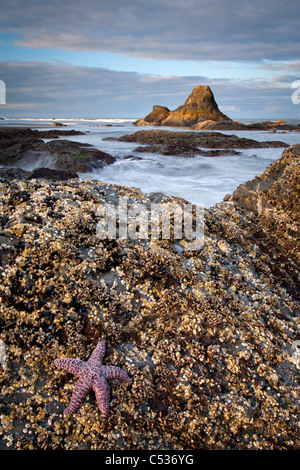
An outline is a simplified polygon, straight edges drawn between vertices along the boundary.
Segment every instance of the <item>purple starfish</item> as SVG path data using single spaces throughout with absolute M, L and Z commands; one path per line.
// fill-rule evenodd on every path
M 58 368 L 62 368 L 73 374 L 79 378 L 72 395 L 71 400 L 68 406 L 64 411 L 64 415 L 70 415 L 77 411 L 81 403 L 89 390 L 92 388 L 95 394 L 97 403 L 100 410 L 103 414 L 107 416 L 109 412 L 109 399 L 110 393 L 107 379 L 113 379 L 117 378 L 124 382 L 129 382 L 132 380 L 125 371 L 118 367 L 112 366 L 103 366 L 102 362 L 105 352 L 105 341 L 101 340 L 97 345 L 87 362 L 82 361 L 78 359 L 64 358 L 55 359 L 54 363 Z

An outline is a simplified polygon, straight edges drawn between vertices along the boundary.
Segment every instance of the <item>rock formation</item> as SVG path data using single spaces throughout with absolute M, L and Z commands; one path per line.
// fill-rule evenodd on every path
M 139 120 L 134 123 L 136 125 L 152 125 L 156 126 L 161 124 L 169 115 L 170 111 L 167 107 L 155 105 L 154 104 L 152 112 L 147 115 L 144 119 Z
M 123 142 L 136 142 L 148 145 L 135 148 L 135 152 L 144 152 L 159 153 L 163 155 L 169 155 L 185 157 L 192 157 L 198 154 L 203 155 L 212 156 L 229 155 L 237 151 L 233 149 L 264 148 L 285 148 L 289 146 L 281 141 L 264 141 L 260 142 L 252 139 L 242 138 L 232 134 L 228 135 L 216 132 L 205 132 L 171 131 L 157 129 L 155 130 L 141 130 L 129 135 L 120 136 L 117 140 Z M 210 149 L 216 149 L 213 151 L 203 151 L 203 148 Z M 115 140 L 112 138 L 107 138 L 103 140 Z
M 252 123 L 247 125 L 231 119 L 220 111 L 216 102 L 213 94 L 209 86 L 198 85 L 194 88 L 184 104 L 180 106 L 174 111 L 170 111 L 167 107 L 154 105 L 152 111 L 145 118 L 137 120 L 134 124 L 138 126 L 147 126 L 145 125 L 161 126 L 190 127 L 195 130 L 260 130 L 275 131 L 277 130 L 300 131 L 300 124 L 287 124 L 285 120 L 281 119 L 274 122 L 270 121 L 266 121 L 259 123 Z
M 111 155 L 93 147 L 89 144 L 80 142 L 76 142 L 65 139 L 58 139 L 58 137 L 71 135 L 82 134 L 82 132 L 70 131 L 40 131 L 22 128 L 0 128 L 0 164 L 10 167 L 15 166 L 22 167 L 40 159 L 48 162 L 53 169 L 75 172 L 86 172 L 91 171 L 95 168 L 101 168 L 106 165 L 114 163 L 116 159 Z M 50 138 L 55 139 L 48 142 L 42 140 Z
M 165 126 L 188 127 L 207 120 L 220 121 L 232 121 L 227 116 L 221 113 L 216 102 L 213 94 L 209 86 L 197 85 L 193 90 L 183 105 L 179 106 L 176 110 L 172 111 L 165 107 L 159 106 L 154 106 L 153 111 L 144 118 L 135 122 L 136 125 L 153 125 L 157 126 L 161 125 Z
M 77 178 L 79 177 L 77 173 L 68 171 L 50 169 L 41 167 L 42 168 L 37 168 L 32 171 L 28 171 L 20 168 L 11 168 L 0 168 L 0 181 L 3 182 L 10 181 L 15 179 L 19 180 L 24 179 L 28 180 L 33 179 L 43 179 L 55 181 L 60 181 Z
M 262 173 L 204 213 L 204 244 L 201 250 L 189 251 L 189 240 L 135 240 L 99 238 L 96 228 L 105 204 L 117 205 L 119 196 L 126 196 L 130 209 L 135 211 L 140 203 L 149 207 L 156 198 L 183 206 L 185 200 L 154 194 L 142 194 L 138 189 L 79 179 L 65 181 L 23 180 L 5 181 L 0 192 L 0 332 L 6 350 L 5 369 L 0 364 L 0 449 L 33 450 L 222 450 L 300 450 L 299 408 L 300 404 L 299 303 L 299 173 L 300 147 L 286 148 L 281 157 Z M 62 417 L 62 413 L 71 396 L 70 376 L 56 369 L 53 361 L 58 357 L 79 357 L 86 360 L 102 337 L 107 345 L 106 365 L 117 363 L 134 379 L 128 387 L 115 380 L 111 387 L 111 410 L 108 419 L 101 418 L 94 395 L 89 395 L 74 418 Z
M 262 174 L 247 182 L 239 186 L 232 196 L 226 197 L 225 200 L 233 203 L 237 209 L 245 214 L 251 214 L 251 218 L 247 216 L 249 229 L 249 233 L 255 233 L 255 239 L 261 239 L 268 248 L 269 253 L 274 253 L 274 259 L 281 256 L 290 258 L 294 262 L 299 265 L 300 263 L 300 247 L 299 243 L 300 225 L 300 187 L 299 166 L 300 144 L 292 146 L 284 152 L 282 157 L 269 166 Z M 296 284 L 293 291 L 297 295 L 295 290 Z M 288 290 L 290 286 L 285 286 Z

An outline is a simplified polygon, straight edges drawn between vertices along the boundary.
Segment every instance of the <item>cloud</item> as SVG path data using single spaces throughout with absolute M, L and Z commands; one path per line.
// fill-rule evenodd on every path
M 134 118 L 143 117 L 150 112 L 155 104 L 166 106 L 170 109 L 175 109 L 185 101 L 195 85 L 210 85 L 221 110 L 234 119 L 249 118 L 281 118 L 298 117 L 300 108 L 292 104 L 291 97 L 293 91 L 288 76 L 279 76 L 270 80 L 243 80 L 235 81 L 223 79 L 210 80 L 202 76 L 164 77 L 144 75 L 128 72 L 117 72 L 98 67 L 76 66 L 61 62 L 53 64 L 42 62 L 10 62 L 0 61 L 0 74 L 6 85 L 6 105 L 1 106 L 1 113 L 5 116 L 17 116 L 42 117 L 60 116 L 65 117 L 130 117 Z M 269 105 L 276 105 L 278 116 L 270 116 L 266 114 Z
M 291 62 L 287 62 L 273 63 L 275 62 L 268 63 L 261 65 L 260 66 L 261 69 L 279 71 L 283 72 L 284 71 L 292 73 L 294 73 L 299 76 L 300 76 L 300 61 L 295 61 Z
M 15 43 L 23 47 L 32 48 L 52 48 L 81 51 L 105 51 L 142 58 L 160 59 L 240 61 L 269 59 L 270 60 L 298 60 L 300 47 L 299 29 L 300 3 L 293 0 L 276 0 L 263 2 L 259 0 L 209 0 L 150 0 L 143 2 L 139 0 L 112 0 L 108 1 L 100 0 L 54 0 L 47 2 L 28 0 L 24 8 L 24 0 L 1 0 L 1 31 L 17 34 L 18 38 Z
M 27 102 L 23 102 L 19 103 L 15 102 L 16 103 L 7 103 L 4 105 L 0 106 L 0 109 L 1 107 L 3 111 L 4 109 L 6 114 L 7 110 L 29 110 L 39 108 L 40 104 Z

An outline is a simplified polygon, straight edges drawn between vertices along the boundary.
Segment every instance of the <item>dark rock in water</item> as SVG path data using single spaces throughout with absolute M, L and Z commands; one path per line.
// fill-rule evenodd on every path
M 19 128 L 0 128 L 0 164 L 7 166 L 16 166 L 21 167 L 26 163 L 34 162 L 39 159 L 46 159 L 51 162 L 55 169 L 79 172 L 86 172 L 91 171 L 95 168 L 101 168 L 106 165 L 114 163 L 116 159 L 112 155 L 97 149 L 86 143 L 70 141 L 66 139 L 51 140 L 50 142 L 44 142 L 42 139 L 70 135 L 75 135 L 66 131 L 44 131 L 40 132 L 35 130 Z
M 96 168 L 101 168 L 106 165 L 114 163 L 116 159 L 111 155 L 93 147 L 89 144 L 61 139 L 59 140 L 54 140 L 46 143 L 42 143 L 37 146 L 36 150 L 49 152 L 53 158 L 55 169 L 79 172 L 86 172 L 91 171 Z
M 78 174 L 75 172 L 45 168 L 38 168 L 26 174 L 26 178 L 27 180 L 36 179 L 48 179 L 56 181 L 63 181 L 71 179 L 78 178 Z
M 28 171 L 20 168 L 0 168 L 0 181 L 22 180 L 41 179 L 47 179 L 55 181 L 63 181 L 71 179 L 78 178 L 78 174 L 75 172 L 61 170 L 57 170 L 48 168 L 40 167 L 42 168 L 37 168 L 32 171 Z
M 135 125 L 156 125 L 183 127 L 189 127 L 195 124 L 207 120 L 220 121 L 232 121 L 227 116 L 220 111 L 216 102 L 213 94 L 209 86 L 204 86 L 200 85 L 195 87 L 183 105 L 179 106 L 176 110 L 172 111 L 165 107 L 159 106 L 154 106 L 152 112 L 143 119 L 136 121 Z
M 127 155 L 122 158 L 125 160 L 130 160 L 134 161 L 143 160 L 143 158 L 142 157 L 138 157 L 133 155 Z M 137 151 L 137 149 L 134 150 Z
M 31 172 L 22 169 L 20 168 L 0 168 L 0 180 L 7 180 L 22 179 L 26 178 L 26 176 Z
M 18 141 L 26 139 L 29 140 L 33 140 L 33 138 L 40 139 L 45 139 L 43 138 L 51 139 L 57 138 L 61 136 L 86 135 L 81 131 L 72 129 L 70 130 L 63 130 L 59 129 L 51 130 L 40 130 L 22 127 L 0 127 L 0 142 L 4 140 L 12 140 L 10 141 L 18 140 Z
M 63 127 L 67 125 L 60 123 L 56 121 L 55 120 L 52 124 L 53 127 Z
M 28 150 L 32 150 L 39 144 L 43 143 L 42 139 L 38 137 L 38 135 L 29 129 L 17 128 L 0 128 L 0 165 L 14 166 L 18 161 Z
M 134 151 L 145 152 L 160 153 L 164 155 L 171 155 L 185 157 L 191 157 L 198 154 L 202 155 L 213 156 L 229 155 L 237 149 L 262 148 L 285 148 L 289 146 L 285 143 L 280 141 L 273 141 L 259 142 L 252 139 L 240 138 L 232 134 L 230 135 L 214 132 L 179 132 L 160 130 L 142 130 L 129 135 L 121 136 L 116 140 L 124 142 L 134 142 L 147 144 L 147 147 L 137 147 Z M 219 149 L 213 151 L 203 152 L 202 148 L 213 149 Z
M 168 156 L 176 156 L 186 158 L 192 158 L 198 155 L 208 157 L 213 157 L 230 156 L 241 155 L 241 152 L 231 149 L 226 149 L 206 150 L 200 149 L 191 145 L 178 144 L 170 142 L 170 144 L 162 145 L 154 145 L 141 146 L 134 149 L 134 152 L 147 153 L 157 153 Z
M 264 121 L 256 123 L 251 123 L 246 126 L 246 129 L 251 130 L 256 130 L 261 131 L 259 130 L 270 131 L 278 131 L 276 130 L 283 131 L 300 131 L 300 124 L 288 124 L 283 120 L 279 120 L 275 121 Z
M 55 129 L 57 130 L 33 130 L 33 132 L 37 134 L 40 138 L 45 139 L 53 139 L 58 138 L 62 136 L 70 136 L 81 135 L 85 135 L 86 133 L 75 129 L 67 130 Z
M 203 150 L 199 151 L 199 154 L 203 156 L 210 157 L 214 157 L 233 156 L 237 156 L 242 154 L 242 152 L 231 149 L 218 149 L 214 150 L 209 150 L 205 151 Z

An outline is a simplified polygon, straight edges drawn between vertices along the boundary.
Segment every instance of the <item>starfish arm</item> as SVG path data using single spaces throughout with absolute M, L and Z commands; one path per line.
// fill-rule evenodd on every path
M 132 379 L 130 378 L 124 370 L 118 367 L 114 366 L 102 366 L 102 368 L 103 374 L 106 379 L 118 379 L 124 382 L 131 382 Z
M 105 354 L 105 341 L 103 340 L 101 341 L 99 341 L 96 347 L 92 353 L 88 361 L 95 362 L 102 364 L 102 361 Z
M 81 404 L 84 398 L 91 387 L 91 382 L 87 381 L 85 377 L 82 377 L 77 383 L 73 391 L 72 395 L 71 400 L 68 406 L 64 411 L 64 415 L 68 415 L 72 414 L 77 411 Z
M 64 369 L 73 374 L 77 377 L 79 377 L 81 372 L 84 367 L 84 362 L 78 359 L 68 358 L 59 358 L 54 360 L 54 363 L 56 367 Z
M 98 406 L 100 411 L 106 416 L 109 414 L 110 398 L 110 392 L 109 387 L 104 377 L 102 376 L 101 376 L 96 379 L 94 379 L 92 386 L 92 387 L 94 391 L 97 403 Z

